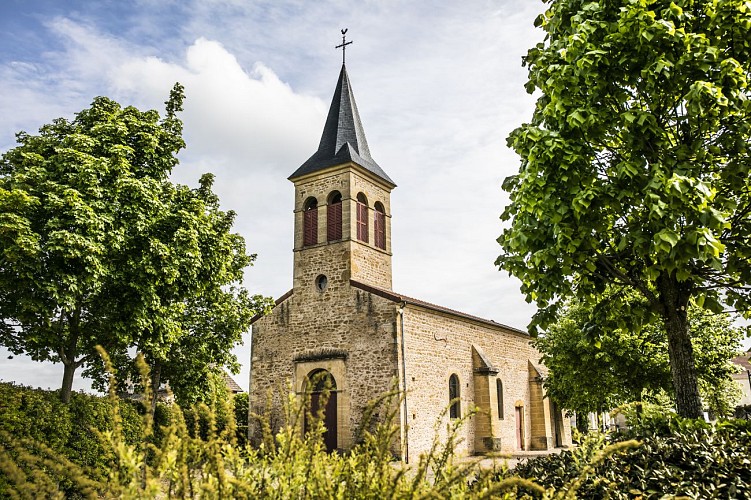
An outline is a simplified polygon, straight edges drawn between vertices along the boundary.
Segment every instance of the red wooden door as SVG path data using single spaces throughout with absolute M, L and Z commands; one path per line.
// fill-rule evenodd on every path
M 323 421 L 325 429 L 323 437 L 326 450 L 330 452 L 337 449 L 337 393 L 333 391 L 329 393 L 323 413 Z M 311 415 L 316 416 L 321 408 L 322 398 L 322 393 L 318 392 L 311 393 Z M 306 432 L 309 428 L 309 423 L 306 418 Z
M 309 414 L 314 419 L 318 417 L 319 413 L 322 413 L 322 421 L 324 428 L 323 438 L 326 449 L 330 452 L 337 449 L 337 403 L 336 382 L 333 376 L 327 370 L 319 369 L 309 373 L 307 381 L 311 405 Z M 311 426 L 310 417 L 306 414 L 304 425 L 305 432 L 308 432 Z M 325 400 L 325 407 L 322 406 Z

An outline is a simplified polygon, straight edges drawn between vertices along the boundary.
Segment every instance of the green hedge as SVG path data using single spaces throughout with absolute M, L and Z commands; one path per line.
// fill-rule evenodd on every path
M 4 431 L 16 438 L 29 438 L 46 445 L 54 451 L 82 467 L 95 477 L 102 474 L 109 463 L 110 457 L 92 428 L 101 431 L 111 430 L 112 403 L 106 398 L 82 393 L 73 393 L 69 404 L 60 403 L 58 391 L 49 391 L 22 386 L 11 383 L 0 382 L 0 431 Z M 128 443 L 139 443 L 142 439 L 142 417 L 138 410 L 138 404 L 120 400 L 120 413 L 122 418 L 123 436 Z
M 601 447 L 612 441 L 636 439 L 643 444 L 634 449 L 607 457 L 586 473 L 586 479 L 578 493 L 583 498 L 660 498 L 664 495 L 682 495 L 692 498 L 751 498 L 751 422 L 740 420 L 723 421 L 713 424 L 698 420 L 686 420 L 675 417 L 650 418 L 629 433 L 593 436 L 586 438 L 578 449 L 535 459 L 516 467 L 513 472 L 522 477 L 532 479 L 547 487 L 560 487 L 581 474 Z

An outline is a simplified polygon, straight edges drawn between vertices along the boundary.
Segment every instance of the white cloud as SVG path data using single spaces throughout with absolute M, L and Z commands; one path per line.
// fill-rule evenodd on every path
M 533 310 L 518 293 L 518 284 L 492 266 L 500 249 L 494 241 L 501 231 L 499 217 L 506 199 L 499 187 L 503 178 L 517 171 L 518 160 L 505 146 L 505 138 L 513 127 L 530 118 L 533 100 L 522 90 L 527 72 L 520 66 L 522 54 L 539 38 L 531 23 L 543 6 L 536 2 L 480 1 L 458 4 L 436 2 L 425 4 L 394 2 L 265 2 L 197 1 L 187 4 L 141 0 L 129 31 L 116 34 L 94 18 L 53 18 L 45 25 L 56 42 L 35 60 L 0 65 L 0 90 L 0 106 L 8 112 L 0 117 L 0 147 L 12 144 L 12 132 L 21 129 L 34 130 L 58 115 L 71 116 L 98 95 L 108 95 L 124 104 L 161 109 L 175 80 L 186 86 L 184 120 L 187 145 L 173 178 L 194 185 L 202 172 L 216 173 L 216 189 L 224 207 L 238 212 L 236 227 L 246 238 L 249 250 L 259 254 L 257 263 L 246 275 L 249 289 L 278 297 L 292 285 L 292 186 L 286 179 L 316 148 L 340 64 L 333 47 L 340 41 L 338 28 L 349 27 L 348 69 L 373 156 L 399 186 L 392 195 L 395 290 L 400 292 L 524 329 Z M 159 25 L 167 22 L 176 27 L 160 38 Z M 237 380 L 247 385 L 247 369 Z M 0 365 L 0 377 L 10 377 Z M 247 347 L 240 360 L 247 364 Z

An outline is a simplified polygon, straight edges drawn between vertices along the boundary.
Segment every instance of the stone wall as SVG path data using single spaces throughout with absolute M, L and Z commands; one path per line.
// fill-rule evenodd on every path
M 252 363 L 250 383 L 250 403 L 252 412 L 264 412 L 267 392 L 272 394 L 271 412 L 276 429 L 281 423 L 282 402 L 289 386 L 300 391 L 305 376 L 315 369 L 322 368 L 331 372 L 337 382 L 338 428 L 338 447 L 345 449 L 352 446 L 355 434 L 362 421 L 363 413 L 370 401 L 392 389 L 397 381 L 396 305 L 384 299 L 359 290 L 353 290 L 348 284 L 332 282 L 323 293 L 310 286 L 303 287 L 275 308 L 271 314 L 256 321 L 253 326 L 252 341 Z
M 481 407 L 459 431 L 463 440 L 457 450 L 461 455 L 487 451 L 516 451 L 516 404 L 523 409 L 524 447 L 550 445 L 552 433 L 549 405 L 543 404 L 539 376 L 530 363 L 538 363 L 539 355 L 531 346 L 527 335 L 493 323 L 410 303 L 402 309 L 404 299 L 392 293 L 390 188 L 354 164 L 346 164 L 295 179 L 295 224 L 293 290 L 266 316 L 254 321 L 251 344 L 250 411 L 259 414 L 266 412 L 275 431 L 283 424 L 284 404 L 290 391 L 301 395 L 308 375 L 319 368 L 328 371 L 336 381 L 337 448 L 351 448 L 369 402 L 406 382 L 406 407 L 400 406 L 400 422 L 408 422 L 394 451 L 407 451 L 402 445 L 407 434 L 411 461 L 432 446 L 438 419 L 438 438 L 446 437 L 449 377 L 455 373 L 460 380 L 461 416 Z M 329 195 L 336 190 L 342 194 L 342 240 L 327 242 L 327 206 Z M 318 243 L 303 247 L 303 206 L 310 197 L 317 198 Z M 362 192 L 368 200 L 369 242 L 357 241 L 356 198 Z M 383 203 L 386 219 L 386 250 L 374 248 L 374 203 Z M 503 382 L 503 417 L 499 418 L 496 380 Z M 570 430 L 564 428 L 564 442 L 570 443 Z M 402 332 L 406 356 L 402 361 Z M 389 409 L 377 410 L 378 419 Z M 354 286 L 350 279 L 365 285 Z
M 410 457 L 415 460 L 419 453 L 429 450 L 435 435 L 435 425 L 439 418 L 443 421 L 438 427 L 440 437 L 445 439 L 446 425 L 450 419 L 446 410 L 449 403 L 448 382 L 451 374 L 458 374 L 461 390 L 461 411 L 464 416 L 479 403 L 488 410 L 470 418 L 460 432 L 463 442 L 457 450 L 461 455 L 485 451 L 482 447 L 491 446 L 505 452 L 517 451 L 515 403 L 521 400 L 525 416 L 524 429 L 525 449 L 529 449 L 531 432 L 530 405 L 531 396 L 528 360 L 538 362 L 540 355 L 531 345 L 527 336 L 502 327 L 475 321 L 408 304 L 404 310 L 404 328 L 406 353 L 407 397 Z M 477 377 L 473 365 L 473 344 L 479 348 L 493 365 L 503 385 L 503 418 L 498 417 L 494 376 Z M 476 438 L 476 433 L 484 431 L 491 428 L 491 441 Z M 564 428 L 564 443 L 570 443 L 570 429 Z M 475 394 L 487 394 L 487 401 L 475 400 Z M 547 435 L 552 436 L 551 422 L 545 422 Z

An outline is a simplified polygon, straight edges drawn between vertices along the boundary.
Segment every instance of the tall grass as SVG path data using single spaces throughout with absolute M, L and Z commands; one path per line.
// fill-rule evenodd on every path
M 143 418 L 143 441 L 129 444 L 124 438 L 113 376 L 108 397 L 112 401 L 111 429 L 104 431 L 95 430 L 107 450 L 109 463 L 105 477 L 94 476 L 37 441 L 0 434 L 0 474 L 7 488 L 0 492 L 12 498 L 185 498 L 344 499 L 493 498 L 575 498 L 578 487 L 591 469 L 583 465 L 581 475 L 558 489 L 546 489 L 530 480 L 504 476 L 455 459 L 453 451 L 459 439 L 457 432 L 464 420 L 452 420 L 448 426 L 447 439 L 434 441 L 429 453 L 422 455 L 417 463 L 409 467 L 394 459 L 393 449 L 399 435 L 398 420 L 400 393 L 392 390 L 371 403 L 356 438 L 356 445 L 346 453 L 327 453 L 322 439 L 325 431 L 321 414 L 311 415 L 308 402 L 290 392 L 284 404 L 283 424 L 278 432 L 272 433 L 268 417 L 257 415 L 264 437 L 257 447 L 238 443 L 234 421 L 230 418 L 222 428 L 217 427 L 216 414 L 233 415 L 232 399 L 221 400 L 214 409 L 203 405 L 194 409 L 193 428 L 189 429 L 182 412 L 176 407 L 168 424 L 154 432 L 151 414 L 145 410 Z M 597 451 L 593 463 L 634 443 Z M 144 383 L 148 381 L 148 373 L 142 359 L 139 364 Z M 105 364 L 112 374 L 108 356 L 101 351 Z M 302 422 L 307 418 L 311 423 L 304 433 Z M 387 416 L 376 421 L 375 414 Z M 150 401 L 148 392 L 143 401 Z

